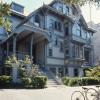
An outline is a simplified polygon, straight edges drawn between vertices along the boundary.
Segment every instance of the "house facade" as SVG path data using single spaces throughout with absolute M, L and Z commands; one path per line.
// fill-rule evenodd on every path
M 4 62 L 4 59 L 8 56 L 15 54 L 18 58 L 19 60 L 23 60 L 25 55 L 30 55 L 30 56 L 32 60 L 35 64 L 39 64 L 40 66 L 49 70 L 56 76 L 72 76 L 70 77 L 79 76 L 83 76 L 84 74 L 84 70 L 85 68 L 93 66 L 94 62 L 93 54 L 94 55 L 92 40 L 92 37 L 95 32 L 94 30 L 89 28 L 87 24 L 82 15 L 81 11 L 79 7 L 74 5 L 66 4 L 60 1 L 56 0 L 54 0 L 48 5 L 43 4 L 43 6 L 42 6 L 27 16 L 24 15 L 24 7 L 20 5 L 13 2 L 12 5 L 12 10 L 11 8 L 12 13 L 10 17 L 10 20 L 12 24 L 12 28 L 11 32 L 6 32 L 4 28 L 0 28 L 0 50 L 2 57 L 1 55 L 0 60 L 1 66 Z

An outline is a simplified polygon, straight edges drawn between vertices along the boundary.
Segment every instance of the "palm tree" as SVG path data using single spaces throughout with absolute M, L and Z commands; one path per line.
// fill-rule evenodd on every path
M 4 1 L 0 0 L 0 26 L 6 27 L 4 28 L 8 31 L 10 31 L 11 26 L 9 18 L 11 13 L 10 9 L 10 5 L 6 4 L 8 3 L 4 3 L 2 2 Z

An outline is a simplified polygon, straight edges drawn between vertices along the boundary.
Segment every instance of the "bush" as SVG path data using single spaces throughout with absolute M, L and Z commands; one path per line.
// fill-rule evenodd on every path
M 37 77 L 33 77 L 32 80 L 32 84 L 33 88 L 44 88 L 46 85 L 47 81 L 47 77 L 43 76 L 35 76 Z
M 70 78 L 68 77 L 64 77 L 63 76 L 62 81 L 65 85 L 68 85 Z
M 12 80 L 11 76 L 0 76 L 0 88 L 7 88 L 11 86 Z
M 89 77 L 75 78 L 65 77 L 62 79 L 64 84 L 68 86 L 80 86 L 93 85 L 99 85 L 100 83 L 100 79 L 99 78 Z
M 35 76 L 37 77 L 29 78 L 21 78 L 22 84 L 24 87 L 38 88 L 41 89 L 39 88 L 44 88 L 46 85 L 47 81 L 47 77 L 43 76 Z
M 30 87 L 32 82 L 31 79 L 32 78 L 21 78 L 22 84 L 24 87 Z

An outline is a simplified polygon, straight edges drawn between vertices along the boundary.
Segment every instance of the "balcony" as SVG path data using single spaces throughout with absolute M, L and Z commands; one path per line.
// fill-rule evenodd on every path
M 80 43 L 85 44 L 87 42 L 86 39 L 84 39 L 78 36 L 74 35 L 72 35 L 72 40 Z

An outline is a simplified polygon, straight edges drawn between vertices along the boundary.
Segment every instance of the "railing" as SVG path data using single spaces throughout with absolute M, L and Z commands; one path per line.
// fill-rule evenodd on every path
M 24 60 L 26 54 L 27 56 L 28 54 L 28 52 L 24 52 L 16 51 L 16 57 L 20 60 Z M 7 58 L 5 57 L 13 55 L 13 52 L 9 52 L 7 55 L 7 51 L 5 51 L 2 53 L 2 57 Z

